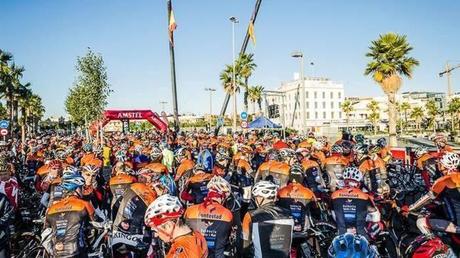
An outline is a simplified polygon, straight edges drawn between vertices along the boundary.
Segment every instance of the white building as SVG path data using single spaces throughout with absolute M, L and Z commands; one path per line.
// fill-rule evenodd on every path
M 388 120 L 388 113 L 387 96 L 379 96 L 377 97 L 347 97 L 346 99 L 351 101 L 353 104 L 353 111 L 350 113 L 349 122 L 350 127 L 370 127 L 371 125 L 368 119 L 370 112 L 367 106 L 372 101 L 377 101 L 379 108 L 379 114 L 380 120 L 378 125 L 380 130 L 385 130 Z M 434 100 L 441 111 L 446 107 L 444 93 L 426 92 L 404 92 L 404 93 L 396 95 L 396 99 L 397 103 L 401 103 L 405 102 L 409 103 L 410 109 L 404 114 L 403 110 L 398 114 L 400 118 L 405 119 L 406 114 L 409 122 L 410 120 L 410 113 L 413 108 L 420 107 L 426 112 L 426 103 L 430 100 Z
M 344 88 L 342 83 L 333 81 L 327 78 L 309 77 L 304 77 L 305 91 L 305 117 L 306 121 L 304 131 L 311 130 L 317 130 L 321 127 L 329 127 L 333 124 L 339 124 L 344 118 L 340 107 L 344 99 Z M 280 117 L 273 120 L 290 128 L 301 130 L 301 124 L 302 113 L 301 106 L 302 96 L 301 92 L 302 88 L 299 76 L 294 76 L 294 80 L 282 83 L 281 87 L 277 89 L 278 94 L 274 93 L 269 95 L 266 99 L 268 105 L 275 104 L 279 105 Z M 295 104 L 298 98 L 297 105 Z

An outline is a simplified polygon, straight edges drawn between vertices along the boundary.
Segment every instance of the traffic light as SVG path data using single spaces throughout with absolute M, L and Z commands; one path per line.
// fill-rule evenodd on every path
M 269 105 L 268 110 L 268 114 L 269 118 L 276 118 L 280 117 L 279 110 L 279 105 L 275 104 L 271 104 L 273 105 Z

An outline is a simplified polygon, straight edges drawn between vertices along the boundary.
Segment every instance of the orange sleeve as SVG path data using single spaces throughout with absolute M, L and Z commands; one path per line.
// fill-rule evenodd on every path
M 250 241 L 251 235 L 251 224 L 252 222 L 251 217 L 249 213 L 246 213 L 243 219 L 242 227 L 243 239 L 245 241 Z
M 440 194 L 444 190 L 447 185 L 449 178 L 449 176 L 446 176 L 442 177 L 437 180 L 436 180 L 431 189 L 432 192 L 437 195 Z

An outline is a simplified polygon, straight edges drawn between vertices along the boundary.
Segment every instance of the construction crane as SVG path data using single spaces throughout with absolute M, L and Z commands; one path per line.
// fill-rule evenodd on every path
M 460 68 L 460 64 L 456 65 L 457 66 L 450 67 L 449 62 L 448 63 L 447 61 L 445 70 L 439 73 L 439 77 L 443 77 L 444 74 L 447 74 L 448 89 L 447 90 L 447 98 L 449 101 L 453 94 L 452 89 L 451 80 L 450 76 L 452 71 L 458 68 Z
M 223 105 L 220 112 L 219 117 L 224 117 L 230 98 L 230 93 L 227 93 L 225 97 Z M 250 22 L 255 23 L 257 16 L 262 0 L 257 0 L 255 6 Z M 250 36 L 249 34 L 249 30 L 247 30 L 242 46 L 240 51 L 240 55 L 245 53 L 249 40 Z M 215 134 L 216 136 L 219 132 L 221 126 L 217 126 L 215 130 Z

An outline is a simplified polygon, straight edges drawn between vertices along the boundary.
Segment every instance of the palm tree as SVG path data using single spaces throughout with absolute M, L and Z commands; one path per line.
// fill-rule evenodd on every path
M 352 101 L 348 100 L 346 100 L 342 103 L 341 108 L 343 113 L 345 113 L 346 117 L 347 128 L 349 128 L 349 123 L 350 115 L 354 110 L 354 109 Z
M 264 89 L 264 87 L 259 85 L 253 87 L 249 87 L 248 96 L 251 103 L 253 103 L 253 106 L 254 114 L 256 113 L 255 106 L 256 102 L 258 104 L 259 112 L 260 113 L 262 109 L 261 105 L 262 103 L 262 96 Z
M 399 107 L 401 113 L 402 112 L 404 115 L 404 130 L 406 129 L 407 123 L 407 114 L 408 112 L 411 108 L 410 104 L 407 102 L 402 102 Z M 401 126 L 401 130 L 403 129 Z
M 228 94 L 233 95 L 234 93 L 233 83 L 232 79 L 233 73 L 233 67 L 229 65 L 226 65 L 225 69 L 222 71 L 220 75 L 220 79 L 224 88 L 224 89 Z M 239 92 L 239 85 L 241 85 L 241 81 L 239 77 L 240 76 L 235 76 L 235 80 L 236 92 Z
M 421 130 L 421 126 L 420 125 L 422 121 L 424 116 L 424 112 L 422 108 L 423 107 L 414 107 L 411 112 L 410 115 L 411 119 L 414 119 L 416 123 L 416 126 L 420 134 Z
M 449 103 L 448 106 L 447 112 L 450 114 L 451 118 L 451 122 L 452 132 L 455 132 L 456 129 L 455 128 L 456 117 L 458 117 L 460 110 L 460 98 L 452 98 Z
M 29 114 L 29 116 L 27 120 L 31 123 L 33 132 L 36 133 L 38 128 L 38 123 L 43 117 L 45 110 L 44 106 L 42 105 L 42 101 L 39 95 L 33 94 L 30 99 Z
M 236 62 L 236 72 L 239 78 L 240 76 L 243 80 L 243 86 L 245 90 L 244 97 L 244 101 L 245 111 L 249 110 L 248 109 L 248 103 L 249 91 L 248 80 L 257 66 L 254 62 L 253 55 L 254 54 L 241 54 Z
M 405 35 L 399 35 L 395 33 L 388 33 L 380 36 L 377 40 L 371 42 L 371 46 L 369 48 L 369 52 L 365 55 L 373 60 L 368 63 L 364 73 L 366 75 L 372 75 L 374 80 L 379 84 L 388 98 L 389 128 L 389 133 L 390 139 L 389 144 L 393 147 L 397 145 L 396 132 L 396 94 L 400 89 L 402 82 L 402 77 L 406 77 L 410 79 L 413 73 L 415 66 L 419 65 L 419 61 L 412 57 L 408 56 L 409 52 L 413 49 L 407 41 Z
M 29 88 L 25 87 L 21 93 L 20 97 L 18 101 L 18 106 L 20 107 L 21 111 L 21 123 L 20 121 L 21 127 L 21 133 L 22 139 L 24 142 L 27 132 L 28 132 L 27 128 L 27 110 L 29 109 L 31 97 L 32 97 L 32 92 Z M 30 85 L 30 83 L 27 84 Z
M 435 100 L 432 100 L 432 99 L 427 102 L 425 107 L 427 111 L 427 113 L 430 119 L 430 126 L 432 126 L 433 130 L 433 132 L 436 132 L 437 125 L 436 118 L 439 113 L 439 109 L 436 104 Z
M 380 119 L 380 112 L 379 114 L 380 108 L 378 102 L 374 100 L 373 100 L 367 104 L 368 112 L 369 112 L 368 119 L 372 124 L 373 125 L 374 135 L 376 134 L 377 130 L 377 123 Z

